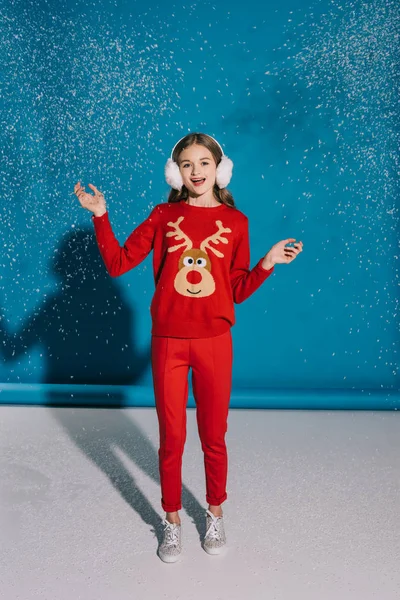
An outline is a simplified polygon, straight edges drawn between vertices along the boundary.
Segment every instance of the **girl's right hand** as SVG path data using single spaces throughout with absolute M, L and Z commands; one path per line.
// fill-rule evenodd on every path
M 92 194 L 85 192 L 84 187 L 78 182 L 74 187 L 74 191 L 82 207 L 87 209 L 95 214 L 95 216 L 101 216 L 107 212 L 105 200 L 103 195 L 93 184 L 88 184 L 90 188 L 94 191 L 94 197 Z

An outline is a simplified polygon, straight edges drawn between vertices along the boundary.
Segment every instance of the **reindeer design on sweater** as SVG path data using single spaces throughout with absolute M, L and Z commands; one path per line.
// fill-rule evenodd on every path
M 206 250 L 207 249 L 213 252 L 217 257 L 221 258 L 225 255 L 209 244 L 212 242 L 217 245 L 221 242 L 227 245 L 228 241 L 222 234 L 231 232 L 231 228 L 224 228 L 220 220 L 214 221 L 218 228 L 216 232 L 202 241 L 199 248 L 193 248 L 193 243 L 187 235 L 181 230 L 180 224 L 185 217 L 181 216 L 175 222 L 169 221 L 167 225 L 174 229 L 166 233 L 167 237 L 174 236 L 176 240 L 183 240 L 183 242 L 168 248 L 168 252 L 173 252 L 183 247 L 187 248 L 182 253 L 179 260 L 178 271 L 174 280 L 174 287 L 177 292 L 184 296 L 193 297 L 206 297 L 212 295 L 215 290 L 215 281 L 211 273 L 211 262 Z

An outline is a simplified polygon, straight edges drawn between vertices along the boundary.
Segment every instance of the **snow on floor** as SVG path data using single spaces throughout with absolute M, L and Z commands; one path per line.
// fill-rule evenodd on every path
M 183 462 L 182 520 L 183 554 L 179 562 L 165 565 L 155 553 L 162 533 L 158 461 L 158 426 L 155 408 L 90 409 L 0 405 L 0 597 L 9 600 L 80 600 L 172 599 L 249 600 L 359 600 L 400 598 L 400 417 L 398 412 L 253 410 L 230 409 L 227 439 L 229 458 L 228 499 L 222 504 L 228 545 L 225 556 L 208 556 L 199 544 L 204 531 L 205 490 L 204 465 L 193 407 L 187 409 L 187 438 Z

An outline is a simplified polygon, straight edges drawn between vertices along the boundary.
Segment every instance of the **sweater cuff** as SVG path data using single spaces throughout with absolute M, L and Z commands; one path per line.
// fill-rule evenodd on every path
M 98 222 L 106 220 L 108 217 L 108 211 L 106 211 L 103 215 L 99 216 L 97 216 L 93 214 L 91 217 L 93 221 Z
M 262 257 L 259 261 L 256 266 L 257 267 L 264 273 L 267 275 L 267 274 L 271 274 L 274 270 L 274 266 L 271 267 L 271 269 L 265 269 L 262 265 L 262 263 L 264 259 L 264 257 Z

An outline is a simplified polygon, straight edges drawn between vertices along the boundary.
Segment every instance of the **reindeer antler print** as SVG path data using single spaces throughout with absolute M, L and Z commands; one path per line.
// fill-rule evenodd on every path
M 200 249 L 205 252 L 207 248 L 212 251 L 220 258 L 225 256 L 215 248 L 211 247 L 208 242 L 214 242 L 216 245 L 220 242 L 227 244 L 229 241 L 220 234 L 225 233 L 231 233 L 231 228 L 224 228 L 221 221 L 218 220 L 215 222 L 218 227 L 218 231 L 204 240 L 200 245 Z
M 174 229 L 166 233 L 167 237 L 175 237 L 176 240 L 183 240 L 183 242 L 168 248 L 168 252 L 173 252 L 182 247 L 186 248 L 182 253 L 179 259 L 178 272 L 175 277 L 174 282 L 174 289 L 183 296 L 197 298 L 206 297 L 212 294 L 215 290 L 215 281 L 211 273 L 211 262 L 206 250 L 207 248 L 213 252 L 219 259 L 225 256 L 215 248 L 209 245 L 211 242 L 215 244 L 221 243 L 228 244 L 229 240 L 221 235 L 225 233 L 231 233 L 231 228 L 224 228 L 220 220 L 214 221 L 218 228 L 217 232 L 208 237 L 200 243 L 200 248 L 193 248 L 193 244 L 191 240 L 180 228 L 180 224 L 185 216 L 180 216 L 175 222 L 169 221 L 167 225 Z
M 184 218 L 183 215 L 177 219 L 176 223 L 171 221 L 167 223 L 169 226 L 173 227 L 175 231 L 167 232 L 166 235 L 168 237 L 174 236 L 176 240 L 182 239 L 185 241 L 181 244 L 178 244 L 174 246 L 168 248 L 168 252 L 172 252 L 182 247 L 186 246 L 187 250 L 192 248 L 193 244 L 189 237 L 180 229 L 179 225 Z

